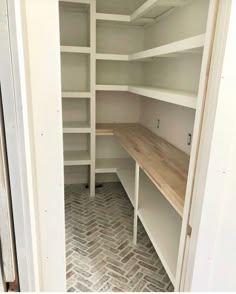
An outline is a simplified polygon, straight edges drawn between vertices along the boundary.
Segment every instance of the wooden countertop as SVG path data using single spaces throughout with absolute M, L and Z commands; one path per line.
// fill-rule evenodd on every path
M 97 134 L 101 134 L 104 131 L 110 134 L 114 134 L 133 159 L 137 162 L 151 180 L 163 194 L 169 202 L 182 217 L 183 213 L 184 203 L 186 189 L 189 161 L 189 156 L 166 141 L 153 133 L 146 128 L 139 124 L 99 124 L 97 127 Z

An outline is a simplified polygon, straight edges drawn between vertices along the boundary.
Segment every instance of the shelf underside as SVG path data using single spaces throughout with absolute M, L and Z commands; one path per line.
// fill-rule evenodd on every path
M 113 134 L 130 155 L 140 166 L 155 185 L 179 214 L 181 216 L 183 215 L 183 211 L 186 187 L 189 162 L 189 156 L 161 138 L 157 136 L 141 125 L 137 124 L 111 124 L 109 128 L 109 124 L 99 124 L 97 128 L 97 135 L 107 133 L 107 130 L 110 130 L 110 134 Z M 102 126 L 105 128 L 103 132 Z

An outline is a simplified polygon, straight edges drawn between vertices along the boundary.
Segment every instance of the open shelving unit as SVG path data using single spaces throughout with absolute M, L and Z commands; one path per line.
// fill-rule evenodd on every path
M 207 12 L 210 7 L 210 14 L 214 16 L 214 8 L 204 1 L 176 0 L 133 1 L 138 4 L 133 11 L 116 6 L 108 5 L 107 9 L 99 6 L 96 14 L 97 24 L 97 33 L 96 68 L 97 78 L 96 85 L 98 110 L 96 134 L 97 142 L 114 138 L 119 146 L 121 145 L 136 165 L 131 168 L 120 167 L 128 162 L 127 158 L 116 159 L 111 153 L 110 158 L 103 159 L 97 158 L 96 165 L 96 173 L 116 173 L 134 207 L 134 242 L 137 243 L 137 218 L 141 221 L 173 284 L 179 288 L 179 274 L 178 261 L 179 253 L 183 249 L 180 244 L 182 226 L 187 226 L 184 211 L 186 202 L 189 204 L 190 188 L 187 189 L 189 175 L 193 174 L 194 165 L 188 163 L 194 160 L 197 150 L 195 146 L 201 124 L 201 113 L 204 103 L 204 89 L 211 52 L 210 46 L 214 17 L 208 18 Z M 187 148 L 180 144 L 179 139 L 185 140 L 190 132 L 193 137 L 193 146 Z M 104 102 L 104 109 L 111 111 L 110 103 L 114 104 L 113 116 L 102 111 L 100 100 Z M 130 101 L 139 96 L 140 102 L 138 111 L 133 101 L 133 107 L 126 101 Z M 122 114 L 121 103 L 123 103 L 123 110 L 130 106 L 130 117 Z M 157 130 L 157 118 L 161 119 L 160 125 L 161 131 Z M 197 25 L 191 27 L 191 17 Z M 138 120 L 134 114 L 137 110 L 139 114 Z M 178 120 L 184 131 L 178 127 Z M 109 148 L 114 149 L 113 142 Z M 120 102 L 123 96 L 125 101 Z M 117 102 L 113 102 L 116 96 Z M 183 133 L 187 136 L 183 139 Z
M 95 194 L 95 135 L 95 93 L 96 43 L 96 23 L 95 19 L 96 11 L 96 1 L 88 0 L 62 0 L 59 2 L 60 24 L 61 50 L 61 60 L 63 112 L 64 153 L 64 164 L 66 167 L 71 166 L 90 166 L 90 188 L 91 194 Z
M 188 224 L 187 218 L 190 210 L 191 194 L 204 106 L 204 101 L 210 62 L 216 14 L 216 4 L 209 0 L 134 0 L 128 1 L 104 0 L 62 0 L 60 4 L 61 34 L 63 122 L 65 166 L 90 166 L 90 176 L 86 178 L 89 183 L 91 196 L 95 196 L 95 183 L 116 174 L 115 179 L 121 182 L 134 208 L 134 243 L 137 243 L 137 221 L 140 219 L 159 257 L 176 289 L 180 289 L 180 280 L 185 240 Z

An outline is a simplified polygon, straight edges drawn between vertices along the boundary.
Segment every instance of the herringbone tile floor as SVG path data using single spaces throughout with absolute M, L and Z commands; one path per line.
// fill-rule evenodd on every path
M 154 292 L 173 291 L 173 287 L 145 231 L 139 222 L 138 245 L 133 247 L 132 240 L 133 218 L 133 208 L 123 188 L 120 183 L 106 183 L 102 187 L 97 189 L 95 198 L 90 198 L 88 189 L 83 185 L 66 185 L 65 191 L 66 234 L 67 276 L 67 287 L 70 292 L 137 292 Z

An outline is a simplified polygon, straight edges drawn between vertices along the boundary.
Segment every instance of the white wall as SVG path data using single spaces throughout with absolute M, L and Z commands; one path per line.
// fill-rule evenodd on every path
M 97 21 L 97 53 L 123 54 L 131 54 L 137 52 L 142 51 L 144 46 L 144 28 L 139 26 L 133 26 L 108 22 L 103 22 Z
M 41 291 L 65 291 L 66 287 L 65 272 L 65 244 L 64 201 L 63 160 L 62 125 L 62 119 L 60 71 L 59 11 L 58 10 L 58 0 L 53 0 L 49 1 L 45 0 L 37 1 L 26 0 L 21 1 L 22 15 L 22 21 L 27 24 L 24 28 L 24 43 L 27 91 L 32 124 L 33 139 L 31 147 L 33 150 L 36 191 L 36 203 L 39 227 L 39 253 L 41 281 L 40 288 Z
M 142 98 L 141 103 L 140 122 L 147 127 L 153 132 L 166 140 L 185 152 L 185 153 L 189 154 L 191 150 L 191 146 L 187 145 L 187 138 L 189 133 L 193 134 L 193 128 L 195 113 L 196 112 L 192 109 L 163 102 L 148 98 Z M 157 122 L 160 118 L 160 126 L 161 127 L 157 128 Z
M 193 231 L 188 266 L 186 290 L 197 291 L 236 291 L 236 282 L 235 278 L 236 274 L 235 266 L 236 262 L 236 220 L 235 216 L 236 206 L 236 200 L 235 196 L 236 186 L 236 135 L 236 104 L 235 75 L 234 70 L 236 66 L 236 41 L 235 37 L 236 31 L 236 2 L 232 0 L 232 7 L 230 12 L 231 1 L 225 0 L 220 2 L 221 13 L 217 28 L 216 46 L 214 50 L 212 70 L 210 75 L 210 79 L 202 139 L 201 143 L 199 156 L 200 160 L 196 176 L 196 185 L 194 190 L 195 202 L 194 206 L 196 210 L 192 219 L 193 227 Z M 227 34 L 228 18 L 230 14 L 230 21 L 228 35 Z M 226 38 L 226 51 L 224 50 L 225 40 Z M 223 58 L 223 67 L 220 59 Z

